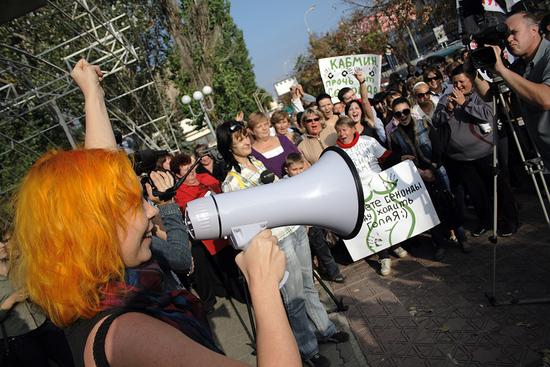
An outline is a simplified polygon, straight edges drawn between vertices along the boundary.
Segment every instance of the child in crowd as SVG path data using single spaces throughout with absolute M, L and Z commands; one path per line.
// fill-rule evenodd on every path
M 326 238 L 328 230 L 318 227 L 309 227 L 308 234 L 310 245 L 312 251 L 319 261 L 319 265 L 323 268 L 325 274 L 328 280 L 339 283 L 343 283 L 346 279 L 341 273 L 332 255 L 328 244 Z M 290 153 L 287 157 L 284 166 L 284 170 L 289 177 L 295 176 L 301 173 L 310 166 L 300 153 Z
M 364 135 L 359 135 L 355 127 L 356 125 L 352 119 L 346 116 L 342 116 L 337 121 L 335 127 L 337 134 L 337 145 L 345 151 L 351 158 L 359 174 L 362 183 L 365 184 L 371 176 L 376 174 L 382 171 L 382 167 L 387 168 L 392 166 L 400 162 L 400 158 L 396 156 L 381 146 L 377 140 L 371 137 Z M 379 252 L 379 257 L 381 265 L 380 275 L 386 276 L 391 273 L 391 262 L 388 249 Z M 399 246 L 394 246 L 392 249 L 396 255 L 400 258 L 406 257 L 408 254 L 406 250 Z

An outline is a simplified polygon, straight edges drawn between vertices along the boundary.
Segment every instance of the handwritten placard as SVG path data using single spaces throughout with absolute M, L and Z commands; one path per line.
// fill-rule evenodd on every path
M 364 258 L 428 230 L 440 223 L 426 187 L 412 161 L 408 160 L 377 174 L 373 174 L 362 181 L 365 200 L 365 213 L 361 230 L 355 238 L 344 241 L 351 256 L 354 261 Z
M 337 97 L 339 90 L 345 87 L 350 87 L 359 93 L 359 83 L 353 74 L 357 69 L 361 69 L 364 73 L 366 77 L 366 84 L 370 99 L 371 97 L 380 91 L 381 65 L 381 55 L 369 54 L 362 54 L 358 55 L 350 55 L 318 59 L 319 68 L 324 87 L 325 92 L 332 97 L 333 102 L 339 101 Z

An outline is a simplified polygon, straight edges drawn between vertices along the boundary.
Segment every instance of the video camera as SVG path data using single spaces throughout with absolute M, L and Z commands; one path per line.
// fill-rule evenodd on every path
M 500 23 L 483 29 L 468 39 L 475 41 L 478 47 L 470 52 L 470 59 L 472 64 L 475 69 L 484 69 L 482 70 L 490 69 L 495 65 L 496 61 L 495 53 L 491 47 L 487 47 L 484 45 L 492 45 L 499 46 L 503 51 L 506 46 L 506 39 L 509 34 L 509 30 L 506 24 Z

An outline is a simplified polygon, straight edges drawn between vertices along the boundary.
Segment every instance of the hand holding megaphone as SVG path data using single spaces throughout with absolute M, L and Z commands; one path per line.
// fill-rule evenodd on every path
M 344 239 L 354 238 L 361 229 L 364 216 L 364 199 L 361 181 L 352 161 L 342 149 L 335 147 L 329 147 L 323 153 L 319 161 L 302 174 L 270 184 L 227 193 L 199 198 L 188 203 L 185 216 L 185 220 L 191 237 L 199 240 L 230 237 L 235 248 L 244 251 L 252 239 L 264 229 L 299 224 L 323 227 L 338 234 Z
M 277 244 L 277 238 L 273 236 L 270 230 L 264 230 L 254 237 L 246 251 L 239 253 L 235 259 L 237 264 L 244 276 L 250 288 L 254 288 L 255 286 L 266 287 L 279 284 L 285 272 L 286 259 L 284 254 L 279 248 Z

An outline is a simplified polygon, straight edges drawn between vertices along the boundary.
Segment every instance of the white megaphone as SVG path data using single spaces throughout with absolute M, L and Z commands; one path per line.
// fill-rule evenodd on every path
M 355 237 L 361 228 L 364 215 L 364 199 L 361 181 L 352 161 L 344 151 L 337 147 L 328 147 L 322 154 L 320 160 L 303 173 L 288 179 L 283 179 L 273 183 L 243 190 L 199 198 L 188 203 L 185 218 L 190 235 L 198 240 L 230 237 L 234 247 L 244 251 L 252 238 L 264 229 L 292 225 L 309 225 L 322 227 L 331 230 L 346 240 Z

